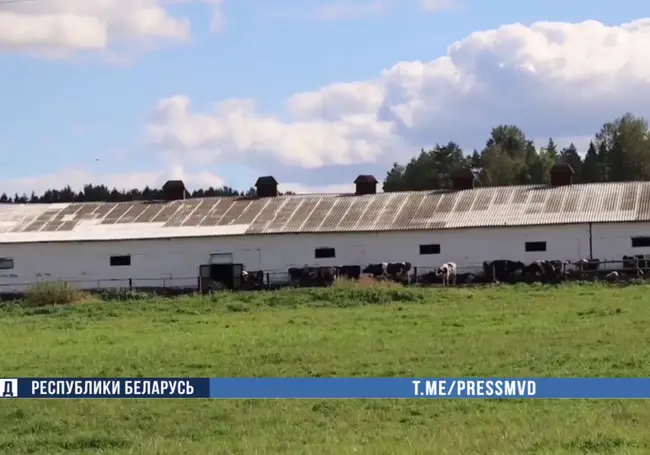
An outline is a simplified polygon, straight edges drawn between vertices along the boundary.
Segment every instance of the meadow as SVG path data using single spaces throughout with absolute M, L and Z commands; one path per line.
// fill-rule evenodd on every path
M 194 376 L 199 377 L 232 376 L 340 377 L 361 376 L 571 376 L 650 377 L 650 285 L 620 287 L 595 284 L 556 286 L 524 286 L 453 289 L 429 289 L 348 285 L 325 289 L 289 290 L 248 293 L 228 293 L 180 298 L 101 301 L 89 298 L 72 304 L 47 306 L 8 303 L 0 306 L 1 377 L 95 376 L 116 377 Z M 140 454 L 144 455 L 279 454 L 450 454 L 650 454 L 650 401 L 531 400 L 235 400 L 231 401 L 205 400 L 5 400 L 0 403 L 0 454 Z

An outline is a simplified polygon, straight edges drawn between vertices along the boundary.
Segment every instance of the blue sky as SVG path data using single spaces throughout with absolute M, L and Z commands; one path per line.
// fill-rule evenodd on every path
M 453 139 L 469 150 L 480 147 L 497 121 L 519 123 L 539 142 L 551 134 L 563 141 L 585 141 L 605 121 L 628 110 L 644 116 L 648 105 L 630 87 L 649 90 L 650 65 L 641 63 L 643 44 L 650 42 L 650 24 L 620 27 L 624 23 L 644 18 L 640 1 L 480 1 L 436 2 L 441 8 L 428 11 L 419 0 L 385 1 L 284 1 L 281 6 L 264 6 L 252 0 L 160 3 L 155 0 L 110 0 L 111 7 L 96 8 L 79 0 L 38 0 L 26 4 L 0 4 L 0 108 L 1 192 L 28 191 L 69 184 L 77 187 L 89 181 L 122 187 L 161 183 L 171 176 L 184 178 L 191 187 L 222 183 L 241 188 L 249 187 L 259 175 L 272 174 L 291 189 L 324 191 L 345 189 L 357 174 L 371 172 L 381 179 L 393 161 L 404 161 L 428 145 Z M 577 97 L 576 93 L 589 87 L 594 98 Z M 328 92 L 322 88 L 341 83 L 348 84 Z M 599 21 L 601 25 L 579 25 L 584 20 Z M 530 26 L 539 21 L 555 22 L 548 26 Z M 217 102 L 237 99 L 217 109 Z M 521 27 L 502 28 L 519 22 Z M 521 87 L 535 87 L 534 93 Z

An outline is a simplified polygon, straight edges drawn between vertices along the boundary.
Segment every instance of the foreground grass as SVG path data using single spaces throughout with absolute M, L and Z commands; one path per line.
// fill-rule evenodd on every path
M 650 376 L 650 286 L 620 288 L 578 285 L 557 288 L 535 287 L 436 290 L 361 288 L 266 292 L 140 302 L 88 302 L 65 307 L 23 308 L 16 306 L 0 307 L 0 369 L 3 377 L 30 376 L 190 376 L 201 377 L 228 376 L 555 376 Z M 0 453 L 193 455 L 218 454 L 593 454 L 650 454 L 650 403 L 638 400 L 616 401 L 467 401 L 383 400 L 171 401 L 139 400 L 19 401 L 0 401 Z

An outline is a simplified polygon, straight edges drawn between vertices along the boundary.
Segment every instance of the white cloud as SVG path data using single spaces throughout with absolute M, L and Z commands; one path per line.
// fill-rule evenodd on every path
M 155 109 L 147 128 L 150 143 L 169 154 L 215 162 L 234 159 L 251 162 L 270 159 L 282 165 L 316 168 L 326 165 L 370 163 L 387 163 L 411 157 L 419 148 L 454 139 L 468 150 L 482 147 L 492 127 L 503 122 L 520 125 L 533 138 L 546 141 L 549 135 L 560 139 L 590 137 L 602 124 L 627 111 L 642 115 L 650 115 L 650 61 L 644 57 L 650 37 L 650 18 L 616 26 L 607 26 L 593 20 L 575 24 L 540 22 L 527 26 L 516 24 L 474 33 L 450 46 L 447 54 L 430 62 L 413 61 L 397 63 L 372 80 L 335 84 L 291 97 L 283 116 L 266 115 L 257 111 L 252 101 L 232 101 L 217 103 L 214 109 L 204 112 L 194 110 L 187 96 L 177 95 L 161 101 Z
M 371 161 L 389 145 L 396 139 L 393 123 L 379 121 L 375 113 L 350 114 L 334 121 L 323 119 L 308 119 L 285 123 L 275 118 L 256 114 L 253 104 L 229 102 L 218 104 L 210 114 L 196 114 L 191 112 L 190 100 L 184 96 L 175 96 L 160 102 L 147 129 L 149 140 L 155 145 L 166 151 L 174 150 L 185 151 L 198 158 L 204 163 L 209 162 L 208 158 L 225 161 L 233 156 L 238 160 L 242 158 L 241 153 L 266 155 L 270 152 L 283 162 L 310 168 L 319 167 L 326 164 L 348 164 L 352 161 Z
M 79 51 L 108 52 L 112 45 L 150 47 L 161 41 L 184 41 L 190 38 L 190 22 L 188 18 L 174 16 L 166 7 L 166 0 L 41 0 L 0 4 L 0 51 L 35 53 L 52 57 L 64 57 Z M 222 21 L 219 10 L 221 0 L 172 0 L 171 3 L 208 3 L 214 8 L 213 23 L 221 25 Z

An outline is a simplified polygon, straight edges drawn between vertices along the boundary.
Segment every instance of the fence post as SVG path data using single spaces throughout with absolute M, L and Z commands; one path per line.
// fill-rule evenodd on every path
M 132 278 L 129 278 L 128 283 L 129 281 L 129 289 L 131 292 L 133 288 L 132 283 Z
M 268 271 L 266 274 L 266 285 L 269 289 L 271 285 L 270 278 L 270 274 Z
M 417 284 L 418 282 L 418 268 L 416 267 L 414 267 L 414 275 L 413 273 L 414 279 L 414 283 Z
M 197 289 L 200 293 L 201 289 L 201 278 L 199 275 L 197 278 Z

